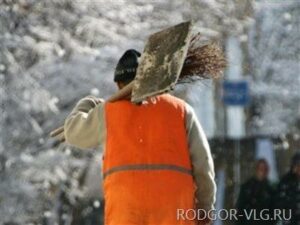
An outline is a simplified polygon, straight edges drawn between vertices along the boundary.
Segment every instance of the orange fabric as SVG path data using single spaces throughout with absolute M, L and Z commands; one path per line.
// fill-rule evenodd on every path
M 174 165 L 191 170 L 191 165 L 188 148 L 185 126 L 185 107 L 184 102 L 167 94 L 156 97 L 156 102 L 150 102 L 139 106 L 125 100 L 112 103 L 106 103 L 105 107 L 106 125 L 107 131 L 106 146 L 103 164 L 103 174 L 118 166 L 137 165 L 143 164 L 150 165 Z M 177 209 L 194 209 L 194 196 L 195 188 L 192 176 L 188 174 L 173 170 L 161 170 L 125 170 L 112 173 L 105 177 L 104 182 L 105 214 L 105 225 L 173 225 L 180 224 L 185 225 L 194 224 L 194 221 L 182 220 L 177 220 Z

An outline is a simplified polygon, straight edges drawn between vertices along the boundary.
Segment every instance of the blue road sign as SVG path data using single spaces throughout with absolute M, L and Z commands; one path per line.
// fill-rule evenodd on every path
M 223 94 L 222 99 L 225 105 L 234 106 L 244 106 L 248 104 L 249 100 L 249 89 L 248 82 L 244 80 L 236 81 L 231 81 L 227 80 L 223 82 Z

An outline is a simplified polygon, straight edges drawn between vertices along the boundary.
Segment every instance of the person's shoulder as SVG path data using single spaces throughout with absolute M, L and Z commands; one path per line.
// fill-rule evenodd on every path
M 173 95 L 169 94 L 164 94 L 160 96 L 160 98 L 169 103 L 172 104 L 176 105 L 179 104 L 184 107 L 186 112 L 191 113 L 191 114 L 194 113 L 194 109 L 189 103 L 182 99 Z
M 185 102 L 184 100 L 180 98 L 175 96 L 168 93 L 164 93 L 166 94 L 162 94 L 158 96 L 157 97 L 162 100 L 170 102 Z
M 280 190 L 286 189 L 289 185 L 289 184 L 293 183 L 294 179 L 294 178 L 293 174 L 289 171 L 289 172 L 283 175 L 280 179 L 277 188 L 278 186 L 279 191 Z
M 292 179 L 293 175 L 290 171 L 288 172 L 281 177 L 280 181 L 284 181 Z
M 169 105 L 177 108 L 178 107 L 184 108 L 185 109 L 187 104 L 184 100 L 170 94 L 163 94 L 157 97 L 159 101 Z
M 281 177 L 280 182 L 285 182 L 293 179 L 293 175 L 290 171 L 288 172 Z
M 113 108 L 115 107 L 126 106 L 134 104 L 130 102 L 132 101 L 126 99 L 122 99 L 120 100 L 119 100 L 111 102 L 107 101 L 104 103 L 104 107 L 107 108 Z
M 245 188 L 251 186 L 256 183 L 256 179 L 253 177 L 250 178 L 243 183 L 242 186 L 243 187 Z

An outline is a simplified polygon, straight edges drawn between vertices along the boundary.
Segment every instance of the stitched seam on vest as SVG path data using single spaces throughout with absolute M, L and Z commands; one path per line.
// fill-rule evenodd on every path
M 163 164 L 151 164 L 153 165 L 145 164 L 139 164 L 135 165 L 128 165 L 118 166 L 114 167 L 103 173 L 103 179 L 104 179 L 108 176 L 114 173 L 124 171 L 131 171 L 135 170 L 136 171 L 143 170 L 147 170 L 151 171 L 152 170 L 169 170 L 184 173 L 190 175 L 192 175 L 192 171 L 191 170 L 184 167 L 179 166 L 175 165 Z

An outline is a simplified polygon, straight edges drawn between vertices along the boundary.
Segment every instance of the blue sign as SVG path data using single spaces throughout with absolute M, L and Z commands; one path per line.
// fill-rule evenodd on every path
M 223 94 L 222 99 L 225 105 L 234 106 L 244 106 L 248 104 L 249 100 L 249 89 L 248 82 L 244 80 L 238 81 L 230 81 L 228 80 L 223 82 Z

